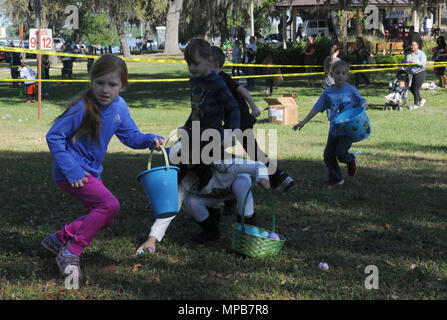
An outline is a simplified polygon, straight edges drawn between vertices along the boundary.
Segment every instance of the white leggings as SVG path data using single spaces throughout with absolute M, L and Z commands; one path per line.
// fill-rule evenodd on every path
M 251 185 L 251 177 L 247 174 L 239 174 L 231 186 L 232 194 L 227 197 L 222 199 L 202 198 L 195 194 L 185 192 L 182 199 L 184 202 L 185 208 L 189 215 L 199 222 L 201 222 L 208 218 L 209 214 L 207 207 L 212 207 L 225 200 L 236 198 L 238 207 L 238 214 L 242 215 L 243 204 L 246 195 Z M 254 212 L 254 206 L 251 191 L 247 199 L 244 216 L 251 216 Z M 179 206 L 181 206 L 180 198 Z

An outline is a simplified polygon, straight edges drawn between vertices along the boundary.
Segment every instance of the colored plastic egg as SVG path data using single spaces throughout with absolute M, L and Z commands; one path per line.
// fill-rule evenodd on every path
M 266 231 L 262 231 L 264 232 L 260 233 L 260 236 L 264 238 L 268 238 L 269 237 L 269 233 Z
M 269 238 L 271 239 L 278 240 L 281 238 L 275 233 L 270 233 Z

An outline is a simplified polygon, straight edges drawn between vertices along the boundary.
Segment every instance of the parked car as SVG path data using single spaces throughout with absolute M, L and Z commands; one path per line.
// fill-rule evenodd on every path
M 76 51 L 81 53 L 84 54 L 88 52 L 88 44 L 84 43 L 80 43 L 75 45 L 75 49 Z
M 7 40 L 0 40 L 0 46 L 7 47 L 11 46 L 11 43 Z M 0 51 L 0 61 L 6 60 L 7 58 L 7 52 L 3 51 Z
M 325 19 L 311 19 L 309 20 L 305 20 L 302 27 L 302 33 L 304 38 L 306 38 L 309 36 L 316 35 L 320 35 L 329 36 L 329 28 L 328 21 Z
M 270 34 L 265 37 L 264 40 L 267 43 L 273 43 L 282 42 L 282 38 L 280 34 L 279 33 L 277 34 Z
M 58 51 L 62 50 L 62 46 L 63 46 L 65 42 L 64 39 L 60 38 L 53 38 L 53 44 L 56 51 Z

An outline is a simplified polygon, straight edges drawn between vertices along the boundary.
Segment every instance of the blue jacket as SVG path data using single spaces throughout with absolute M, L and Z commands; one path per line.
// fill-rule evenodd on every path
M 85 115 L 84 101 L 82 100 L 71 108 L 65 116 L 56 120 L 48 132 L 46 136 L 47 143 L 54 158 L 53 167 L 53 177 L 55 181 L 64 180 L 68 180 L 69 183 L 73 183 L 83 178 L 86 171 L 98 180 L 103 170 L 102 164 L 105 157 L 108 146 L 114 134 L 121 142 L 127 146 L 134 149 L 139 149 L 152 148 L 154 144 L 152 139 L 162 137 L 152 134 L 142 134 L 131 117 L 126 102 L 119 96 L 108 106 L 100 106 L 101 112 L 101 123 L 99 139 L 97 143 L 85 135 L 81 137 L 75 142 L 73 140 L 74 134 L 81 123 Z

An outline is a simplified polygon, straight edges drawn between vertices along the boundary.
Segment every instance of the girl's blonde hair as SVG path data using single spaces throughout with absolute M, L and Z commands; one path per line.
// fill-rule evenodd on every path
M 75 97 L 67 106 L 65 111 L 61 115 L 56 118 L 56 120 L 64 117 L 70 110 L 74 106 L 82 100 L 84 100 L 85 116 L 75 133 L 73 139 L 75 141 L 85 134 L 93 141 L 98 142 L 99 138 L 101 122 L 101 111 L 94 95 L 91 85 Z M 105 54 L 94 63 L 90 72 L 90 80 L 93 81 L 97 78 L 113 72 L 118 71 L 122 86 L 123 89 L 128 88 L 128 72 L 126 64 L 122 59 L 111 54 Z

